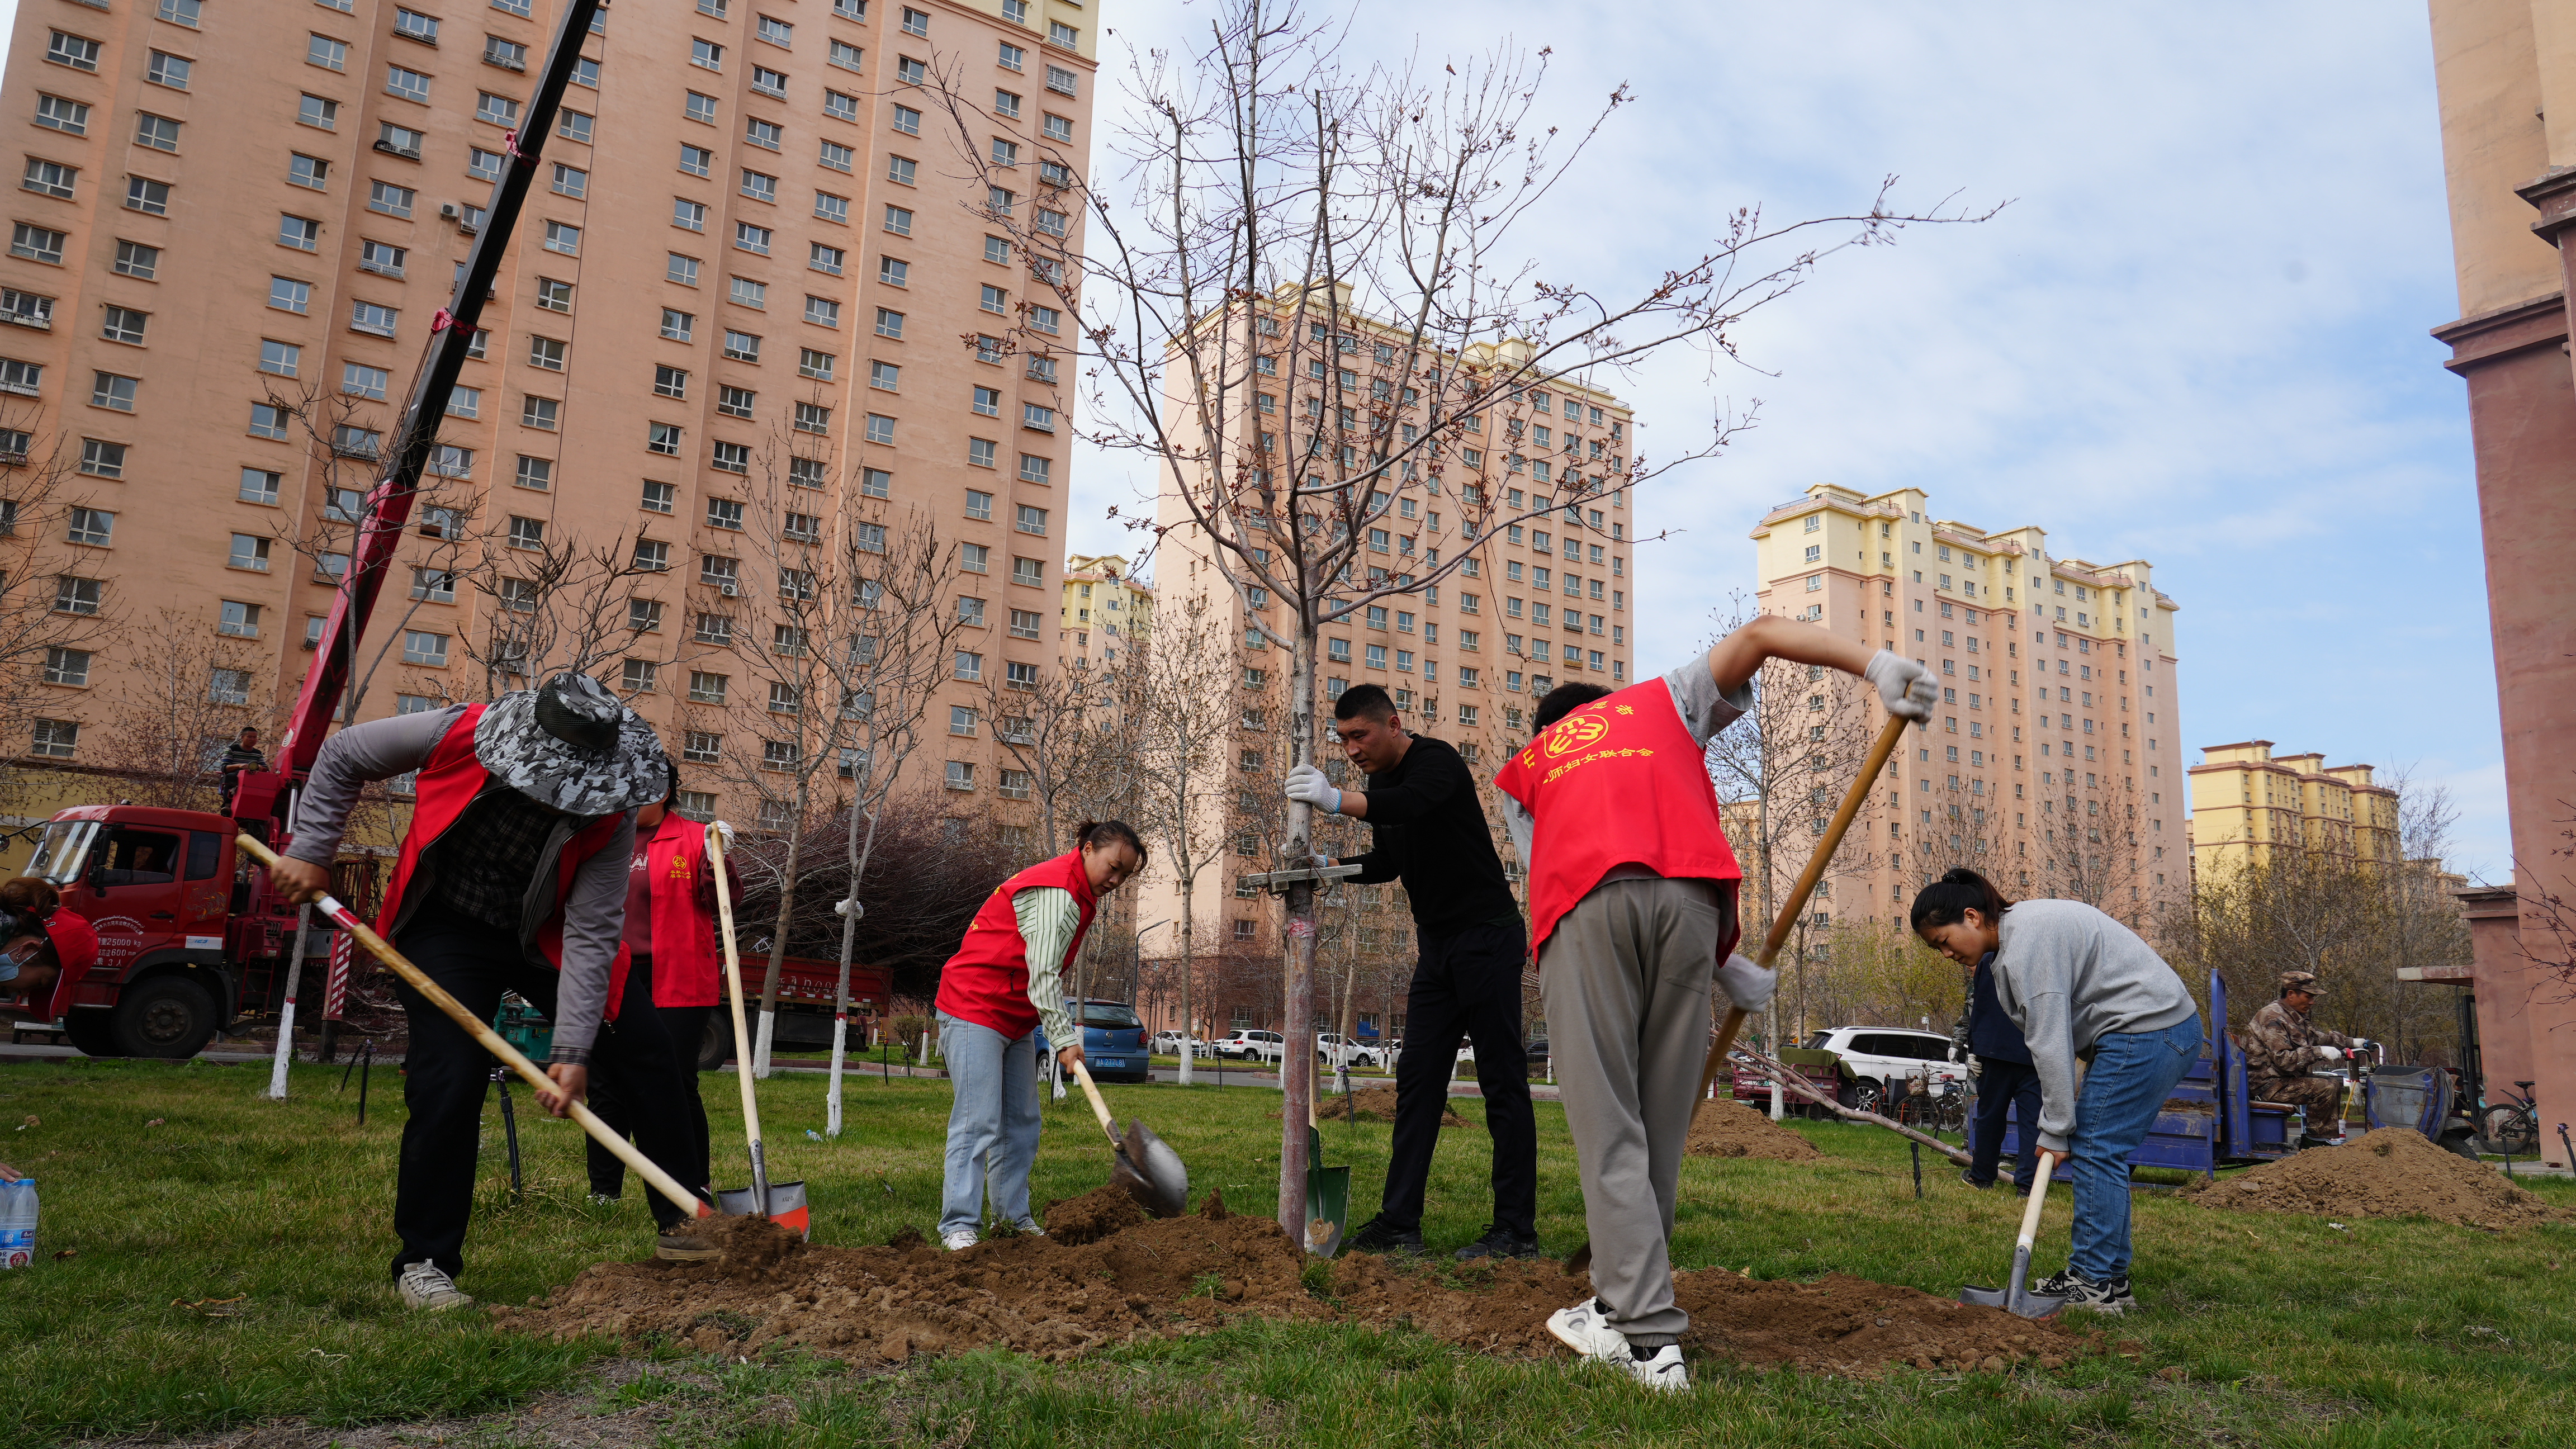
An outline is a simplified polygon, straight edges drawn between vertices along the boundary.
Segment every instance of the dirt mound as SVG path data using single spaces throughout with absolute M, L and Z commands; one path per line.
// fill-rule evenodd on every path
M 712 1353 L 743 1354 L 781 1343 L 864 1363 L 997 1344 L 1058 1361 L 1099 1345 L 1219 1323 L 1228 1315 L 1250 1309 L 1272 1318 L 1318 1318 L 1327 1312 L 1300 1284 L 1301 1256 L 1269 1219 L 1189 1217 L 1141 1223 L 1093 1243 L 1074 1244 L 1035 1234 L 993 1239 L 954 1254 L 927 1247 L 840 1249 L 788 1240 L 788 1252 L 772 1256 L 768 1240 L 718 1261 L 609 1263 L 591 1267 L 540 1305 L 494 1309 L 495 1320 L 522 1331 L 561 1338 L 600 1333 L 631 1342 L 662 1338 Z
M 1047 1234 L 1070 1246 L 1090 1243 L 1146 1221 L 1147 1215 L 1129 1192 L 1113 1183 L 1077 1197 L 1058 1201 L 1046 1207 L 1043 1217 Z
M 1393 1123 L 1396 1114 L 1397 1090 L 1392 1084 L 1358 1088 L 1348 1096 L 1338 1093 L 1318 1095 L 1317 1116 L 1323 1120 L 1370 1120 Z M 1443 1128 L 1464 1128 L 1476 1125 L 1447 1106 L 1444 1100 L 1441 1122 Z
M 1415 1265 L 1358 1254 L 1335 1263 L 1323 1298 L 1300 1278 L 1309 1263 L 1268 1218 L 1231 1216 L 1213 1201 L 1197 1216 L 1139 1223 L 1086 1243 L 1057 1235 L 1059 1213 L 1094 1222 L 1117 1211 L 1097 1193 L 1052 1206 L 1049 1235 L 994 1239 L 954 1254 L 922 1246 L 846 1249 L 806 1244 L 764 1225 L 717 1229 L 728 1256 L 709 1263 L 640 1262 L 596 1265 L 537 1306 L 492 1310 L 505 1327 L 563 1339 L 597 1332 L 633 1343 L 659 1339 L 731 1356 L 783 1343 L 862 1363 L 999 1344 L 1058 1362 L 1104 1344 L 1215 1327 L 1234 1315 L 1403 1325 L 1476 1351 L 1526 1357 L 1563 1355 L 1543 1324 L 1548 1314 L 1588 1295 L 1588 1281 L 1547 1262 Z M 2051 1369 L 2092 1347 L 2092 1337 L 2073 1329 L 1835 1274 L 1813 1284 L 1756 1281 L 1712 1268 L 1676 1275 L 1676 1296 L 1693 1317 L 1687 1348 L 1698 1355 L 1812 1373 L 1868 1377 L 1896 1367 L 1996 1371 L 2027 1361 Z
M 2420 1215 L 2463 1226 L 2498 1229 L 2536 1223 L 2576 1220 L 2576 1216 L 2507 1181 L 2493 1169 L 2445 1151 L 2420 1134 L 2404 1128 L 2382 1128 L 2340 1147 L 2307 1149 L 2228 1180 L 2193 1188 L 2193 1196 L 2203 1207 L 2357 1218 L 2396 1218 Z
M 1826 1155 L 1801 1135 L 1771 1122 L 1764 1113 L 1724 1100 L 1701 1102 L 1694 1115 L 1686 1144 L 1686 1155 L 1717 1158 L 1754 1158 L 1785 1161 L 1822 1160 Z
M 722 1263 L 750 1272 L 768 1269 L 805 1245 L 797 1234 L 762 1216 L 719 1216 L 682 1223 L 676 1230 L 720 1251 Z

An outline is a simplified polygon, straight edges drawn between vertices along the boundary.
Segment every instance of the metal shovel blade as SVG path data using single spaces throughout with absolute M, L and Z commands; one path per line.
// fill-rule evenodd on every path
M 1131 1119 L 1127 1133 L 1116 1153 L 1110 1182 L 1128 1193 L 1149 1215 L 1159 1218 L 1178 1217 L 1187 1211 L 1189 1181 L 1187 1169 L 1175 1150 L 1139 1121 Z
M 769 1201 L 766 1214 L 772 1221 L 802 1237 L 810 1237 L 810 1213 L 803 1181 L 770 1184 L 768 1188 Z M 747 1187 L 739 1189 L 717 1189 L 717 1211 L 724 1215 L 749 1215 L 760 1211 L 757 1189 Z
M 2001 1290 L 1972 1286 L 1963 1287 L 1958 1296 L 1962 1303 L 2002 1308 L 2015 1315 L 2033 1319 L 2045 1318 L 2059 1311 L 2064 1305 L 2064 1300 L 2055 1295 L 2031 1292 L 2027 1286 L 2031 1249 L 2027 1244 L 2017 1247 L 2008 1288 Z
M 1337 1254 L 1347 1230 L 1350 1168 L 1309 1165 L 1307 1181 L 1307 1251 L 1317 1256 L 1329 1259 Z M 1320 1132 L 1310 1125 L 1309 1164 L 1319 1163 L 1322 1155 Z

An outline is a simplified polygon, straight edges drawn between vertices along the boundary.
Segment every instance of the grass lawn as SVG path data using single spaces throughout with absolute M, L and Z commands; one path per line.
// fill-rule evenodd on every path
M 329 1069 L 297 1068 L 289 1104 L 261 1100 L 266 1067 L 51 1061 L 0 1065 L 0 1125 L 0 1157 L 40 1180 L 46 1250 L 76 1255 L 0 1276 L 0 1446 L 151 1434 L 205 1439 L 281 1418 L 345 1428 L 432 1419 L 445 1442 L 826 1445 L 1574 1444 L 1609 1434 L 1637 1443 L 1875 1445 L 2194 1444 L 2476 1446 L 2576 1444 L 2576 1226 L 2499 1236 L 2423 1222 L 2354 1223 L 2210 1212 L 2159 1193 L 2138 1202 L 2138 1294 L 2149 1310 L 2118 1325 L 2140 1354 L 2006 1377 L 1899 1374 L 1877 1383 L 1753 1374 L 1702 1361 L 1692 1395 L 1658 1399 L 1560 1362 L 1510 1362 L 1457 1351 L 1402 1328 L 1243 1323 L 1216 1334 L 1133 1346 L 1060 1368 L 997 1352 L 860 1373 L 817 1359 L 723 1365 L 672 1350 L 638 1360 L 612 1344 L 556 1345 L 491 1331 L 478 1314 L 406 1315 L 386 1284 L 400 1078 L 384 1070 L 364 1129 Z M 1836 1270 L 1949 1295 L 1965 1280 L 2000 1281 L 2019 1201 L 1970 1191 L 1927 1163 L 1925 1201 L 1916 1201 L 1902 1141 L 1872 1128 L 1799 1124 L 1834 1160 L 1826 1164 L 1693 1161 L 1686 1169 L 1678 1263 L 1804 1278 Z M 820 1144 L 822 1078 L 797 1074 L 763 1085 L 774 1176 L 808 1180 L 817 1240 L 855 1244 L 934 1224 L 947 1096 L 944 1082 L 853 1080 L 846 1138 Z M 525 1116 L 528 1197 L 509 1203 L 497 1108 L 490 1108 L 464 1287 L 484 1300 L 523 1301 L 598 1260 L 650 1251 L 638 1184 L 617 1208 L 587 1206 L 578 1130 Z M 1260 1212 L 1275 1192 L 1275 1092 L 1157 1085 L 1107 1088 L 1114 1108 L 1145 1118 L 1238 1207 Z M 1488 1154 L 1480 1130 L 1444 1133 L 1425 1230 L 1435 1249 L 1463 1244 L 1484 1226 Z M 1034 1192 L 1041 1202 L 1098 1186 L 1107 1157 L 1078 1096 L 1049 1110 Z M 1539 1103 L 1542 1242 L 1561 1255 L 1585 1236 L 1561 1109 Z M 1354 1222 L 1374 1210 L 1390 1129 L 1368 1122 L 1327 1125 L 1327 1161 L 1354 1165 Z M 731 1080 L 706 1079 L 722 1182 L 743 1176 Z M 2064 1196 L 2043 1227 L 2042 1269 L 2063 1261 Z M 2576 1205 L 2576 1184 L 2536 1187 Z

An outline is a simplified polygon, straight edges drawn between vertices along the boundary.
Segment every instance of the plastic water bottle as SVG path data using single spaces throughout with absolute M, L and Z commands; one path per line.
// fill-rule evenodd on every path
M 35 1180 L 31 1177 L 0 1184 L 0 1269 L 25 1268 L 36 1261 L 39 1206 Z

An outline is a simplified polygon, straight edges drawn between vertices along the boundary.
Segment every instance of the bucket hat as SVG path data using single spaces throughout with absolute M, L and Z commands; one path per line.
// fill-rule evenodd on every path
M 671 764 L 653 729 L 594 679 L 576 672 L 564 672 L 534 689 L 507 693 L 484 711 L 473 736 L 477 760 L 486 770 L 526 796 L 569 814 L 596 817 L 638 808 L 665 798 Z

